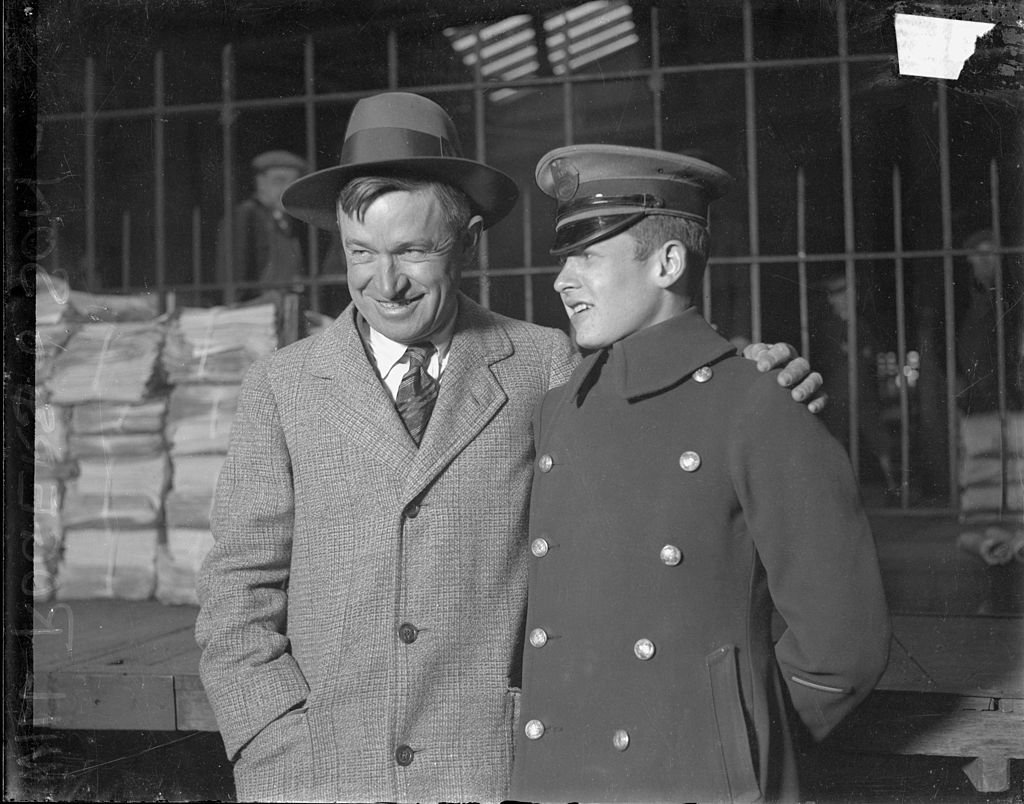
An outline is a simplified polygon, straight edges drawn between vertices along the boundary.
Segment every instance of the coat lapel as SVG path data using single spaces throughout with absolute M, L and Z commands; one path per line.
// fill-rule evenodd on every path
M 418 451 L 404 427 L 389 394 L 380 381 L 366 353 L 355 324 L 354 307 L 350 305 L 340 317 L 322 334 L 307 361 L 308 372 L 322 382 L 323 398 L 318 410 L 326 425 L 339 431 L 366 450 L 374 453 L 397 472 L 403 475 Z
M 414 451 L 403 491 L 404 499 L 412 499 L 436 478 L 466 446 L 474 440 L 507 401 L 507 395 L 490 368 L 494 363 L 511 355 L 513 351 L 511 340 L 491 314 L 464 296 L 460 296 L 459 318 L 452 341 L 448 364 L 442 376 L 437 402 L 419 449 Z

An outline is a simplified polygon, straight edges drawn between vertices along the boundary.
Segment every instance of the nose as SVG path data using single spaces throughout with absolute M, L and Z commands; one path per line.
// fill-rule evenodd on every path
M 554 288 L 556 292 L 560 294 L 577 286 L 576 263 L 576 258 L 572 257 L 567 257 L 564 262 L 561 269 L 554 281 Z
M 409 287 L 409 278 L 404 274 L 400 260 L 394 255 L 386 254 L 379 260 L 377 271 L 377 280 L 380 291 L 387 298 L 394 298 L 400 295 Z

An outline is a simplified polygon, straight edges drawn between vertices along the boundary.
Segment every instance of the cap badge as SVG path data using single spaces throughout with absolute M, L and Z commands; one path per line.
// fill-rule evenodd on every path
M 579 169 L 567 159 L 555 159 L 551 165 L 551 171 L 554 182 L 555 197 L 560 202 L 566 202 L 574 197 L 579 186 Z

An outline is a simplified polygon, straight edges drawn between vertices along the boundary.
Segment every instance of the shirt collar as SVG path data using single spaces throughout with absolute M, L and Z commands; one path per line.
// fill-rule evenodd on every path
M 735 352 L 733 345 L 714 330 L 694 306 L 674 317 L 635 333 L 585 360 L 573 381 L 572 394 L 577 395 L 587 376 L 593 371 L 600 370 L 621 398 L 632 399 L 657 393 L 684 380 L 700 368 Z
M 366 343 L 382 377 L 387 376 L 397 363 L 402 361 L 408 345 L 390 339 L 370 326 L 362 315 L 357 314 L 357 325 Z M 439 366 L 444 367 L 454 332 L 457 316 L 453 316 L 451 321 L 438 333 L 429 340 L 435 347 Z

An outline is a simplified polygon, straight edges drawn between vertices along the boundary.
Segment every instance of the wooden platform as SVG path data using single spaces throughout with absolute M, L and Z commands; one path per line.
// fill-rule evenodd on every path
M 881 561 L 892 608 L 894 633 L 889 666 L 876 691 L 828 742 L 847 751 L 964 757 L 974 760 L 965 770 L 979 791 L 1004 791 L 1009 783 L 1009 759 L 1024 758 L 1024 617 L 1019 610 L 1024 566 L 1012 565 L 994 584 L 991 569 L 955 548 L 956 524 L 901 520 L 899 539 L 882 531 L 878 536 Z M 216 725 L 198 678 L 198 650 L 193 637 L 196 608 L 155 603 L 92 600 L 37 605 L 34 644 L 35 680 L 35 725 L 63 729 L 216 731 Z

